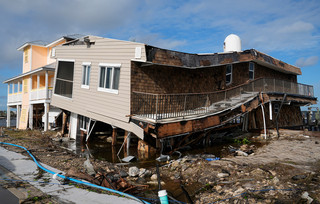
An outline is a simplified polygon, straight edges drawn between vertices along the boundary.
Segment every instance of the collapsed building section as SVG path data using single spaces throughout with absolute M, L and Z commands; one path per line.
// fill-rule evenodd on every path
M 97 121 L 109 124 L 113 128 L 120 128 L 126 131 L 126 135 L 135 135 L 152 146 L 156 146 L 159 140 L 173 137 L 182 136 L 198 133 L 206 134 L 212 129 L 226 125 L 232 120 L 241 117 L 241 123 L 244 130 L 286 127 L 298 127 L 302 125 L 302 117 L 299 107 L 316 103 L 312 86 L 297 83 L 297 75 L 301 75 L 301 70 L 297 67 L 288 64 L 253 49 L 242 51 L 229 51 L 224 53 L 204 54 L 192 54 L 163 49 L 139 43 L 104 38 L 92 36 L 88 36 L 81 39 L 74 40 L 56 48 L 57 66 L 52 104 L 64 110 L 70 114 L 70 122 L 69 129 L 71 136 L 75 137 L 77 130 L 81 129 L 89 138 Z

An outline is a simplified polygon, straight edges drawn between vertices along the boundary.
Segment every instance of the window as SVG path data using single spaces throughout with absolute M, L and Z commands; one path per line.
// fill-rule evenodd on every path
M 79 122 L 80 130 L 85 131 L 87 131 L 87 127 L 89 122 L 89 118 L 84 116 L 79 115 Z
M 231 84 L 232 80 L 232 65 L 227 65 L 226 68 L 226 85 Z
M 22 86 L 23 82 L 24 81 L 20 81 L 19 86 L 18 90 L 19 88 L 19 92 L 22 92 L 23 84 Z
M 27 49 L 25 49 L 24 54 L 24 63 L 28 63 L 29 56 L 28 53 L 29 50 Z
M 55 57 L 56 49 L 54 46 L 51 50 L 51 56 L 54 57 Z
M 72 98 L 73 82 L 74 62 L 70 61 L 58 61 L 57 75 L 56 78 L 55 91 L 54 93 L 58 95 L 64 96 L 70 98 Z
M 253 62 L 249 62 L 249 80 L 253 80 L 254 78 L 254 72 L 255 64 Z
M 277 114 L 278 114 L 279 110 L 279 104 L 274 104 L 274 113 Z
M 82 66 L 83 64 L 82 75 L 82 80 L 81 87 L 84 88 L 89 88 L 90 79 L 90 75 L 91 63 L 83 63 Z
M 98 91 L 104 91 L 118 94 L 119 85 L 120 71 L 120 64 L 100 64 L 100 75 Z

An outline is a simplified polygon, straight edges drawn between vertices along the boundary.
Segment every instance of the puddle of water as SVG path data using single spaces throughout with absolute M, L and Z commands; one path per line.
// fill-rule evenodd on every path
M 89 154 L 96 159 L 107 161 L 113 163 L 121 163 L 121 159 L 128 155 L 125 155 L 123 149 L 119 154 L 119 158 L 117 154 L 122 145 L 117 145 L 114 147 L 109 143 L 103 140 L 94 140 L 87 144 L 81 144 L 80 141 L 73 141 L 65 143 L 62 143 L 63 146 L 71 150 L 78 155 L 83 156 L 88 153 Z M 231 154 L 228 148 L 229 144 L 236 148 L 240 147 L 241 144 L 221 142 L 222 143 L 217 143 L 211 146 L 203 147 L 196 147 L 192 149 L 188 150 L 181 150 L 182 156 L 188 155 L 192 155 L 211 154 L 221 158 Z M 136 145 L 130 147 L 130 155 L 135 156 L 138 160 L 129 164 L 131 166 L 136 166 L 139 168 L 146 168 L 155 167 L 157 162 L 155 159 L 161 155 L 157 154 L 144 154 L 138 151 Z M 179 201 L 184 202 L 188 202 L 188 201 L 180 186 L 180 182 L 177 180 L 172 180 L 166 177 L 161 178 L 166 183 L 162 187 L 167 190 L 169 194 Z M 185 187 L 190 196 L 191 196 L 200 189 L 203 185 L 199 183 L 193 183 L 191 184 Z M 144 196 L 150 198 L 157 198 L 157 185 L 153 185 L 146 191 Z M 254 145 L 258 148 L 266 144 L 266 142 L 260 141 L 254 141 L 247 145 Z M 173 159 L 177 159 L 179 156 L 173 156 Z

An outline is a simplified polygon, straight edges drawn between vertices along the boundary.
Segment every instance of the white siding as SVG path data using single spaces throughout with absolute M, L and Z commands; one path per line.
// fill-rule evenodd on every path
M 129 117 L 125 117 L 130 114 L 130 89 L 131 59 L 134 59 L 135 55 L 135 47 L 141 47 L 142 49 L 141 60 L 146 60 L 145 45 L 140 43 L 131 42 L 102 38 L 92 38 L 96 43 L 89 48 L 85 45 L 79 45 L 61 46 L 56 48 L 56 57 L 59 59 L 71 59 L 75 60 L 74 69 L 73 94 L 71 99 L 53 95 L 52 100 L 52 105 L 79 114 L 98 120 L 105 122 L 118 127 L 137 132 L 134 134 L 143 134 L 142 130 L 138 129 L 135 125 L 129 123 Z M 120 77 L 118 94 L 109 93 L 98 91 L 97 90 L 99 83 L 99 72 L 100 70 L 99 63 L 112 63 L 121 64 L 120 73 Z M 82 62 L 91 62 L 91 68 L 89 89 L 81 88 L 82 70 Z

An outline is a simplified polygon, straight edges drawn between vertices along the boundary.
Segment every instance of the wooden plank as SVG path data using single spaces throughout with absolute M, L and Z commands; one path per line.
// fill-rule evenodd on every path
M 117 128 L 113 128 L 112 135 L 112 146 L 115 146 L 117 143 Z
M 219 116 L 210 116 L 210 117 L 193 120 L 188 121 L 184 121 L 172 123 L 164 124 L 160 124 L 157 130 L 158 134 L 158 138 L 162 138 L 168 136 L 176 135 L 191 132 L 201 131 L 207 128 L 212 127 L 213 127 L 220 124 L 220 121 Z

